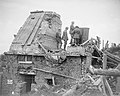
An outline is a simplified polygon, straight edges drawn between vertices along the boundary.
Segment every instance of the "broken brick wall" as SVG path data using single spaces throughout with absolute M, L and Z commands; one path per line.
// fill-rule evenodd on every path
M 62 74 L 68 76 L 70 76 L 77 79 L 80 78 L 81 78 L 82 71 L 80 70 L 82 70 L 81 57 L 79 56 L 67 56 L 65 61 L 63 63 L 56 67 L 50 67 L 46 61 L 45 57 L 43 56 L 33 56 L 32 59 L 33 57 L 32 61 L 35 68 L 44 69 L 42 70 L 50 71 L 54 73 Z M 75 81 L 75 80 L 68 78 L 57 75 L 55 75 L 43 72 L 38 71 L 35 77 L 35 81 L 38 88 L 40 88 L 44 85 L 46 85 L 46 78 L 50 78 L 54 77 L 55 82 L 55 86 L 54 87 L 52 86 L 48 87 L 50 88 L 52 87 L 53 89 L 52 90 L 60 89 L 61 88 L 66 88 L 64 89 L 70 88 L 70 86 L 74 85 Z M 16 85 L 22 81 L 23 82 L 24 82 L 23 78 L 19 75 L 18 70 L 20 64 L 19 64 L 17 59 L 19 58 L 15 55 L 8 55 L 7 57 L 9 62 L 8 65 L 12 65 L 11 64 L 13 65 L 9 67 L 11 68 L 8 68 L 9 71 L 7 72 L 11 75 L 7 76 L 12 79 L 13 79 L 14 84 L 13 85 L 11 89 L 14 89 L 11 91 L 17 92 L 17 94 L 20 94 L 22 88 L 18 85 Z
M 81 78 L 82 73 L 81 69 L 82 70 L 81 58 L 76 56 L 71 56 L 67 57 L 66 61 L 62 63 L 62 64 L 55 68 L 52 68 L 45 63 L 46 62 L 44 58 L 42 58 L 42 60 L 35 62 L 37 68 L 38 68 L 48 71 L 52 71 L 53 73 L 57 73 L 62 74 L 68 76 L 70 76 L 74 78 L 79 79 Z M 75 83 L 75 80 L 68 78 L 52 74 L 47 73 L 40 71 L 38 71 L 36 76 L 35 79 L 37 80 L 35 80 L 38 86 L 41 87 L 46 83 L 45 78 L 49 78 L 54 77 L 55 79 L 56 86 L 59 86 L 61 89 L 61 87 L 64 88 L 70 88 L 71 85 Z

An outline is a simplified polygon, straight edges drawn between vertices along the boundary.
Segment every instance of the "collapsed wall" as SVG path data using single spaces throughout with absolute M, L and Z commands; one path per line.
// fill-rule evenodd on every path
M 45 11 L 34 11 L 36 12 L 31 12 L 30 16 L 27 19 L 22 27 L 20 28 L 11 45 L 10 48 L 9 52 L 13 53 L 22 54 L 38 54 L 42 53 L 40 49 L 38 47 L 37 41 L 41 42 L 45 47 L 46 48 L 50 50 L 50 49 L 53 50 L 59 49 L 57 47 L 56 34 L 59 31 L 57 30 L 62 28 L 61 27 L 62 23 L 60 19 L 60 15 L 55 13 L 56 12 L 47 11 L 43 12 Z
M 35 80 L 37 84 L 39 87 L 40 89 L 43 86 L 47 85 L 51 88 L 47 88 L 49 89 L 53 88 L 53 90 L 55 89 L 52 87 L 57 86 L 59 86 L 59 88 L 64 88 L 66 89 L 70 87 L 73 81 L 74 83 L 76 79 L 80 79 L 82 74 L 82 69 L 81 58 L 77 57 L 67 57 L 67 60 L 63 63 L 57 67 L 52 68 L 47 65 L 46 63 L 42 63 L 39 65 L 40 64 L 36 62 L 36 66 L 38 69 L 42 69 L 38 71 L 36 75 Z M 70 78 L 69 77 L 69 76 L 73 78 L 72 79 Z M 68 78 L 66 77 L 67 75 L 68 77 Z M 55 90 L 57 90 L 56 88 Z
M 41 44 L 48 50 L 54 50 L 58 49 L 57 47 L 56 34 L 61 27 L 62 24 L 60 19 L 60 15 L 56 14 L 55 12 L 45 11 L 34 11 L 36 12 L 31 12 L 30 16 L 29 16 L 24 24 L 20 29 L 14 39 L 10 47 L 10 49 L 6 54 L 9 63 L 8 64 L 10 68 L 9 73 L 11 74 L 10 78 L 6 78 L 8 79 L 12 79 L 14 83 L 13 82 L 14 87 L 12 91 L 15 94 L 20 95 L 29 92 L 33 89 L 34 89 L 32 85 L 33 85 L 34 83 L 37 88 L 37 89 L 41 89 L 46 86 L 48 90 L 50 90 L 54 91 L 61 88 L 68 89 L 78 80 L 84 75 L 85 75 L 87 67 L 90 65 L 92 57 L 88 56 L 87 56 L 90 52 L 90 51 L 86 53 L 86 49 L 84 47 L 80 46 L 74 47 L 70 46 L 67 51 L 62 52 L 65 53 L 63 57 L 65 57 L 63 61 L 62 62 L 57 64 L 57 66 L 51 66 L 49 61 L 46 59 L 46 55 L 40 45 Z M 89 28 L 79 28 L 82 32 L 82 43 L 88 40 Z M 60 57 L 61 52 L 56 53 L 52 53 L 53 58 L 54 57 Z M 37 67 L 39 71 L 32 70 Z M 87 51 L 91 49 L 89 48 Z
M 57 47 L 56 34 L 61 27 L 62 23 L 60 19 L 60 15 L 50 11 L 33 11 L 35 12 L 31 12 L 29 16 L 23 25 L 19 30 L 12 43 L 8 52 L 5 53 L 7 60 L 6 58 L 7 64 L 7 68 L 6 70 L 9 74 L 9 76 L 6 76 L 6 78 L 5 82 L 7 82 L 7 80 L 11 80 L 13 81 L 12 85 L 13 87 L 11 91 L 7 90 L 10 92 L 6 95 L 8 96 L 9 93 L 9 96 L 12 92 L 18 95 L 31 91 L 31 84 L 34 83 L 35 83 L 35 74 L 30 73 L 32 69 L 32 68 L 37 67 L 39 68 L 38 64 L 39 65 L 44 66 L 46 63 L 46 61 L 44 57 L 44 52 L 39 46 L 38 42 L 42 43 L 42 44 L 46 49 L 50 50 L 54 50 L 58 49 Z M 6 87 L 10 85 L 6 83 Z M 61 32 L 60 33 L 61 35 Z M 31 74 L 28 74 L 29 73 Z
M 51 67 L 49 63 L 44 56 L 45 54 L 41 47 L 39 45 L 40 42 L 47 50 L 54 50 L 58 49 L 57 47 L 56 34 L 61 27 L 62 23 L 60 19 L 60 15 L 56 14 L 55 12 L 47 11 L 34 11 L 36 12 L 31 12 L 30 16 L 27 19 L 24 24 L 20 29 L 14 39 L 11 45 L 9 50 L 6 54 L 8 62 L 10 77 L 11 78 L 6 78 L 11 80 L 12 79 L 14 83 L 13 84 L 14 87 L 11 93 L 13 92 L 15 94 L 19 96 L 21 94 L 23 94 L 31 91 L 32 89 L 32 84 L 36 84 L 36 86 L 40 88 L 44 85 L 46 86 L 46 85 L 50 87 L 49 89 L 54 86 L 59 86 L 59 88 L 69 88 L 73 81 L 75 81 L 74 78 L 81 78 L 82 73 L 83 74 L 82 70 L 84 70 L 82 68 L 80 55 L 76 56 L 74 53 L 74 56 L 67 55 L 65 60 L 62 63 L 58 64 L 58 67 Z M 36 68 L 44 70 L 44 72 L 42 71 L 35 72 L 35 71 L 31 69 Z M 56 74 L 45 73 L 49 71 L 54 73 Z M 70 76 L 71 79 L 64 77 L 65 76 Z M 57 74 L 62 74 L 60 75 Z

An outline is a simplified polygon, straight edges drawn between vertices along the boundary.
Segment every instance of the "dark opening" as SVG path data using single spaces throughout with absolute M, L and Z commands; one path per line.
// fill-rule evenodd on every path
M 25 87 L 27 88 L 22 88 L 27 90 L 24 90 L 26 93 L 31 91 L 31 85 L 32 83 L 36 83 L 35 80 L 35 75 L 22 75 L 23 79 L 24 77 L 23 82 L 26 82 L 26 86 Z
M 35 19 L 35 17 L 33 17 L 30 19 Z
M 92 58 L 92 66 L 94 66 L 96 68 L 102 68 L 103 64 L 102 66 L 102 60 L 97 59 L 97 58 Z M 100 53 L 95 49 L 93 53 L 92 52 L 92 56 L 98 57 L 98 58 L 103 59 L 101 58 L 102 54 L 103 53 Z
M 19 55 L 18 57 L 18 61 L 25 61 L 25 56 L 23 55 Z
M 35 76 L 33 75 L 27 75 L 25 76 L 26 88 L 26 92 L 30 92 L 31 90 L 31 84 L 34 83 L 35 83 Z
M 19 55 L 18 57 L 18 61 L 32 61 L 32 56 L 30 55 L 25 55 L 27 56 L 23 55 Z
M 32 56 L 27 56 L 27 61 L 32 61 Z
M 51 79 L 46 79 L 47 84 L 53 86 L 53 80 Z
M 35 61 L 39 61 L 43 59 L 42 57 L 38 56 L 34 56 Z

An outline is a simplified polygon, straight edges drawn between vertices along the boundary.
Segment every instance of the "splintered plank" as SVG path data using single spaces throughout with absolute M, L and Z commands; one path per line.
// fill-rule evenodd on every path
M 39 28 L 40 25 L 41 27 L 41 23 L 43 19 L 44 15 L 44 13 L 41 13 L 40 17 L 37 24 L 36 25 L 33 30 L 29 38 L 28 37 L 27 45 L 30 45 L 32 42 Z
M 25 24 L 20 31 L 20 33 L 16 41 L 16 42 L 21 44 L 24 45 L 25 45 L 25 44 L 29 37 L 36 25 L 39 19 L 41 14 L 39 13 L 35 13 L 37 14 L 32 14 L 29 19 L 28 22 L 27 24 L 26 22 L 26 26 Z M 31 21 L 29 21 L 29 20 L 30 20 Z
M 33 69 L 39 71 L 44 72 L 50 74 L 56 75 L 62 77 L 71 79 L 75 80 L 79 80 L 81 79 L 75 78 L 71 76 L 66 75 L 57 73 L 50 71 L 45 70 L 37 68 L 35 68 Z
M 105 54 L 103 54 L 103 69 L 106 69 L 107 65 L 107 55 Z

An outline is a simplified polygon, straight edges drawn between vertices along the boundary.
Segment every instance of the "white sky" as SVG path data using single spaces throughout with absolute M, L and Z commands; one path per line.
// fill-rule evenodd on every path
M 61 15 L 62 24 L 62 31 L 67 25 L 69 28 L 71 21 L 75 21 L 75 25 L 77 25 L 80 27 L 89 27 L 90 29 L 90 37 L 100 36 L 104 41 L 108 40 L 111 42 L 118 43 L 116 44 L 120 43 L 120 0 L 0 0 L 0 53 L 2 53 L 9 50 L 10 45 L 12 42 L 14 37 L 13 35 L 17 33 L 20 27 L 22 26 L 29 15 L 31 11 L 35 11 L 37 10 L 42 11 L 40 10 L 47 11 L 53 11 Z

